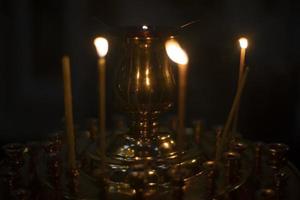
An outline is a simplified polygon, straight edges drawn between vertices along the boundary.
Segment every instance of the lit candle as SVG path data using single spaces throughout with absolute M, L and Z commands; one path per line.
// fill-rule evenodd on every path
M 177 63 L 179 72 L 178 99 L 178 126 L 177 141 L 178 149 L 181 150 L 183 149 L 183 145 L 185 129 L 185 112 L 186 106 L 185 108 L 186 100 L 186 79 L 187 71 L 188 57 L 185 51 L 184 51 L 176 40 L 172 38 L 172 39 L 168 40 L 165 45 L 167 54 L 171 60 Z
M 243 75 L 245 66 L 245 60 L 246 50 L 248 46 L 248 40 L 245 38 L 241 38 L 240 37 L 239 42 L 241 48 L 240 57 L 239 75 L 238 84 L 241 84 L 241 79 Z
M 240 49 L 241 47 L 240 56 L 239 74 L 238 81 L 238 88 L 241 83 L 241 80 L 243 76 L 245 68 L 245 62 L 246 50 L 248 46 L 248 40 L 245 38 L 243 37 L 239 39 Z M 241 101 L 237 102 L 237 106 L 236 113 L 235 113 L 233 125 L 232 130 L 232 131 L 235 135 L 237 131 L 238 118 L 239 112 L 240 102 Z
M 106 121 L 106 113 L 105 104 L 106 96 L 105 85 L 106 77 L 105 73 L 106 69 L 106 62 L 105 57 L 108 51 L 108 42 L 105 38 L 101 37 L 99 37 L 94 40 L 94 44 L 96 48 L 99 57 L 98 62 L 98 68 L 99 88 L 98 86 L 99 92 L 99 138 L 99 146 L 100 144 L 99 152 L 102 159 L 102 162 L 104 162 L 105 156 L 105 141 Z
M 234 121 L 234 116 L 237 111 L 242 93 L 243 93 L 244 87 L 245 86 L 248 74 L 249 68 L 246 68 L 245 72 L 244 72 L 237 90 L 232 106 L 228 117 L 221 136 L 221 140 L 219 144 L 217 145 L 216 150 L 216 160 L 219 161 L 226 146 L 228 146 L 229 141 L 231 138 L 230 126 L 231 126 L 233 119 Z
M 70 60 L 68 56 L 63 56 L 62 60 L 63 70 L 64 91 L 64 96 L 65 114 L 65 118 L 67 137 L 68 160 L 68 161 L 70 169 L 75 169 L 76 167 L 75 143 L 74 129 L 73 120 L 72 99 L 71 75 L 70 64 Z

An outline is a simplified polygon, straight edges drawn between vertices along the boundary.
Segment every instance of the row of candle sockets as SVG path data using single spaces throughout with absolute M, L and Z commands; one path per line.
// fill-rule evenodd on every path
M 25 165 L 25 161 L 29 162 L 28 165 L 28 173 L 30 176 L 30 184 L 35 180 L 34 176 L 37 176 L 36 172 L 37 154 L 41 154 L 39 148 L 44 148 L 48 159 L 47 166 L 48 180 L 53 186 L 55 191 L 59 192 L 62 184 L 62 166 L 63 166 L 61 154 L 63 143 L 62 139 L 63 133 L 61 132 L 52 135 L 47 142 L 40 144 L 36 142 L 30 143 L 26 145 L 14 143 L 5 145 L 3 148 L 6 154 L 6 160 L 5 160 L 9 170 L 7 174 L 4 178 L 10 192 L 14 192 L 22 185 L 20 181 L 24 175 L 20 171 Z M 255 184 L 264 188 L 259 188 L 262 195 L 279 195 L 283 197 L 287 179 L 285 168 L 287 161 L 287 157 L 286 157 L 289 147 L 281 143 L 275 143 L 269 144 L 257 143 L 254 145 L 253 154 L 253 159 L 247 165 L 251 164 L 253 168 L 252 172 L 258 180 Z M 242 162 L 244 157 L 243 153 L 252 149 L 239 140 L 236 140 L 231 142 L 229 150 L 223 154 L 225 173 L 223 175 L 227 186 L 237 184 L 240 180 L 240 173 L 243 167 Z M 220 171 L 219 172 L 215 161 L 211 160 L 203 163 L 203 165 L 208 177 L 208 194 L 214 195 L 216 177 Z M 67 170 L 67 176 L 72 184 L 69 184 L 69 189 L 74 194 L 78 193 L 79 184 L 78 179 L 78 171 L 70 171 L 71 175 Z M 265 177 L 269 177 L 272 180 L 267 180 L 272 183 L 268 185 L 263 185 Z M 29 159 L 25 159 L 25 155 L 29 155 Z M 61 196 L 60 192 L 56 194 Z
M 250 199 L 265 200 L 285 199 L 286 195 L 286 188 L 288 184 L 288 177 L 290 174 L 287 169 L 288 168 L 287 154 L 289 147 L 282 143 L 263 144 L 262 142 L 258 142 L 253 145 L 253 160 L 250 160 L 242 166 L 242 162 L 244 159 L 244 153 L 247 148 L 250 149 L 242 142 L 237 140 L 230 143 L 229 151 L 225 152 L 223 155 L 223 159 L 225 171 L 224 177 L 225 185 L 229 188 L 241 181 L 241 172 L 246 164 L 251 167 L 251 175 L 246 179 L 251 179 L 251 188 L 246 188 L 245 191 L 250 195 Z M 207 180 L 207 187 L 206 194 L 209 200 L 214 197 L 216 189 L 216 180 L 218 176 L 220 176 L 219 166 L 215 160 L 211 160 L 203 163 L 203 166 L 206 172 Z M 230 197 L 232 195 L 243 194 L 243 192 L 237 190 L 233 190 L 224 196 Z

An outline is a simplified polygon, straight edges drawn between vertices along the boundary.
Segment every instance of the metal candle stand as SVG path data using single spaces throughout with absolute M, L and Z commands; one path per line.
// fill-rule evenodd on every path
M 36 158 L 37 177 L 38 182 L 26 181 L 17 178 L 26 179 L 25 171 L 32 171 L 32 161 L 31 157 L 35 154 L 29 150 L 20 154 L 20 148 L 11 152 L 11 148 L 20 147 L 20 145 L 9 145 L 7 160 L 2 166 L 7 171 L 2 173 L 2 179 L 8 190 L 11 195 L 6 195 L 5 199 L 40 199 L 46 196 L 50 199 L 135 199 L 182 199 L 193 200 L 193 194 L 200 199 L 236 199 L 247 194 L 255 194 L 253 198 L 245 198 L 251 200 L 272 200 L 283 199 L 292 200 L 299 197 L 292 198 L 285 192 L 291 185 L 290 181 L 297 176 L 288 168 L 286 156 L 288 149 L 286 145 L 279 143 L 270 144 L 252 143 L 241 139 L 231 144 L 229 151 L 224 153 L 222 161 L 218 163 L 210 159 L 214 153 L 214 148 L 207 149 L 203 144 L 207 144 L 213 148 L 216 138 L 208 131 L 201 133 L 202 140 L 198 150 L 203 152 L 205 159 L 192 166 L 197 168 L 197 173 L 191 176 L 186 176 L 190 169 L 186 169 L 187 163 L 179 165 L 167 172 L 170 180 L 165 184 L 158 184 L 161 178 L 165 181 L 166 176 L 160 177 L 158 171 L 154 170 L 153 162 L 149 161 L 139 166 L 135 164 L 132 168 L 126 179 L 127 183 L 127 194 L 124 190 L 123 185 L 120 185 L 120 190 L 116 190 L 115 184 L 111 185 L 110 172 L 102 173 L 98 177 L 88 175 L 87 169 L 95 170 L 97 165 L 89 166 L 85 169 L 81 168 L 69 170 L 66 166 L 63 150 L 65 145 L 63 141 L 56 143 L 51 139 L 43 145 L 37 145 L 36 148 L 42 147 L 46 150 L 44 154 Z M 98 191 L 90 195 L 84 188 L 94 187 Z M 49 158 L 47 164 L 43 163 L 44 156 Z M 189 136 L 188 144 L 195 136 L 194 134 Z M 35 188 L 42 188 L 37 195 Z M 13 172 L 12 169 L 18 169 L 19 172 Z M 195 160 L 188 160 L 191 164 Z M 44 168 L 44 173 L 39 173 Z M 88 154 L 92 150 L 86 150 Z M 29 157 L 24 159 L 27 153 Z M 33 144 L 28 144 L 28 148 Z M 22 152 L 25 148 L 22 146 Z M 257 179 L 260 179 L 258 184 Z
M 27 153 L 25 146 L 20 144 L 9 144 L 3 147 L 7 157 L 5 161 L 1 163 L 2 180 L 8 191 L 0 193 L 6 199 L 46 199 L 74 199 L 82 200 L 111 199 L 184 200 L 233 200 L 237 199 L 252 200 L 280 200 L 300 200 L 300 194 L 295 194 L 294 198 L 285 194 L 285 190 L 293 185 L 300 184 L 300 178 L 294 168 L 290 169 L 286 156 L 288 149 L 286 145 L 279 143 L 265 145 L 261 143 L 254 144 L 240 137 L 228 138 L 229 145 L 224 148 L 223 157 L 215 160 L 216 155 L 221 155 L 216 149 L 223 145 L 222 136 L 226 136 L 220 126 L 214 131 L 204 130 L 204 123 L 198 120 L 194 121 L 194 129 L 181 130 L 183 141 L 177 140 L 179 134 L 176 129 L 178 120 L 174 116 L 170 127 L 160 125 L 159 118 L 161 114 L 170 110 L 174 103 L 175 86 L 174 71 L 166 54 L 165 45 L 166 41 L 175 37 L 168 32 L 161 32 L 146 26 L 131 29 L 125 33 L 124 42 L 124 55 L 121 66 L 117 69 L 114 85 L 118 104 L 131 120 L 129 129 L 117 129 L 115 134 L 107 132 L 105 142 L 99 139 L 104 136 L 99 134 L 98 119 L 89 120 L 88 130 L 80 131 L 76 130 L 76 156 L 68 151 L 69 159 L 73 156 L 77 158 L 76 163 L 79 168 L 70 168 L 66 160 L 66 142 L 63 138 L 64 132 L 54 134 L 42 145 L 45 152 L 40 151 L 37 157 L 35 152 L 39 151 L 29 144 Z M 101 153 L 106 145 L 105 154 Z M 76 159 L 71 159 L 73 165 Z

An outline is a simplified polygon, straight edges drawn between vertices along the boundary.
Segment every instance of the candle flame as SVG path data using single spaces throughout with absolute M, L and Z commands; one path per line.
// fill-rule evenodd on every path
M 181 47 L 179 43 L 174 39 L 169 39 L 165 44 L 166 51 L 169 58 L 174 62 L 178 64 L 187 64 L 188 62 L 188 57 L 186 53 Z
M 144 30 L 148 30 L 148 26 L 147 25 L 143 25 L 142 28 Z
M 239 40 L 240 46 L 242 49 L 246 49 L 248 46 L 248 40 L 245 38 L 240 38 Z
M 99 57 L 105 57 L 108 51 L 108 45 L 109 47 L 107 39 L 103 37 L 98 37 L 94 40 L 94 44 L 95 46 Z
M 148 173 L 150 175 L 152 175 L 156 172 L 153 170 L 149 170 Z

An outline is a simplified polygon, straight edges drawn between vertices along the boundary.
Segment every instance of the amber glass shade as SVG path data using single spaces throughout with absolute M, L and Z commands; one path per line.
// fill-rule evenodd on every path
M 164 48 L 164 39 L 147 35 L 143 36 L 139 35 L 139 36 L 126 37 L 123 62 L 118 70 L 115 82 L 116 84 L 116 92 L 117 98 L 122 107 L 127 112 L 131 114 L 145 115 L 155 115 L 167 110 L 172 106 L 175 84 L 173 72 Z

